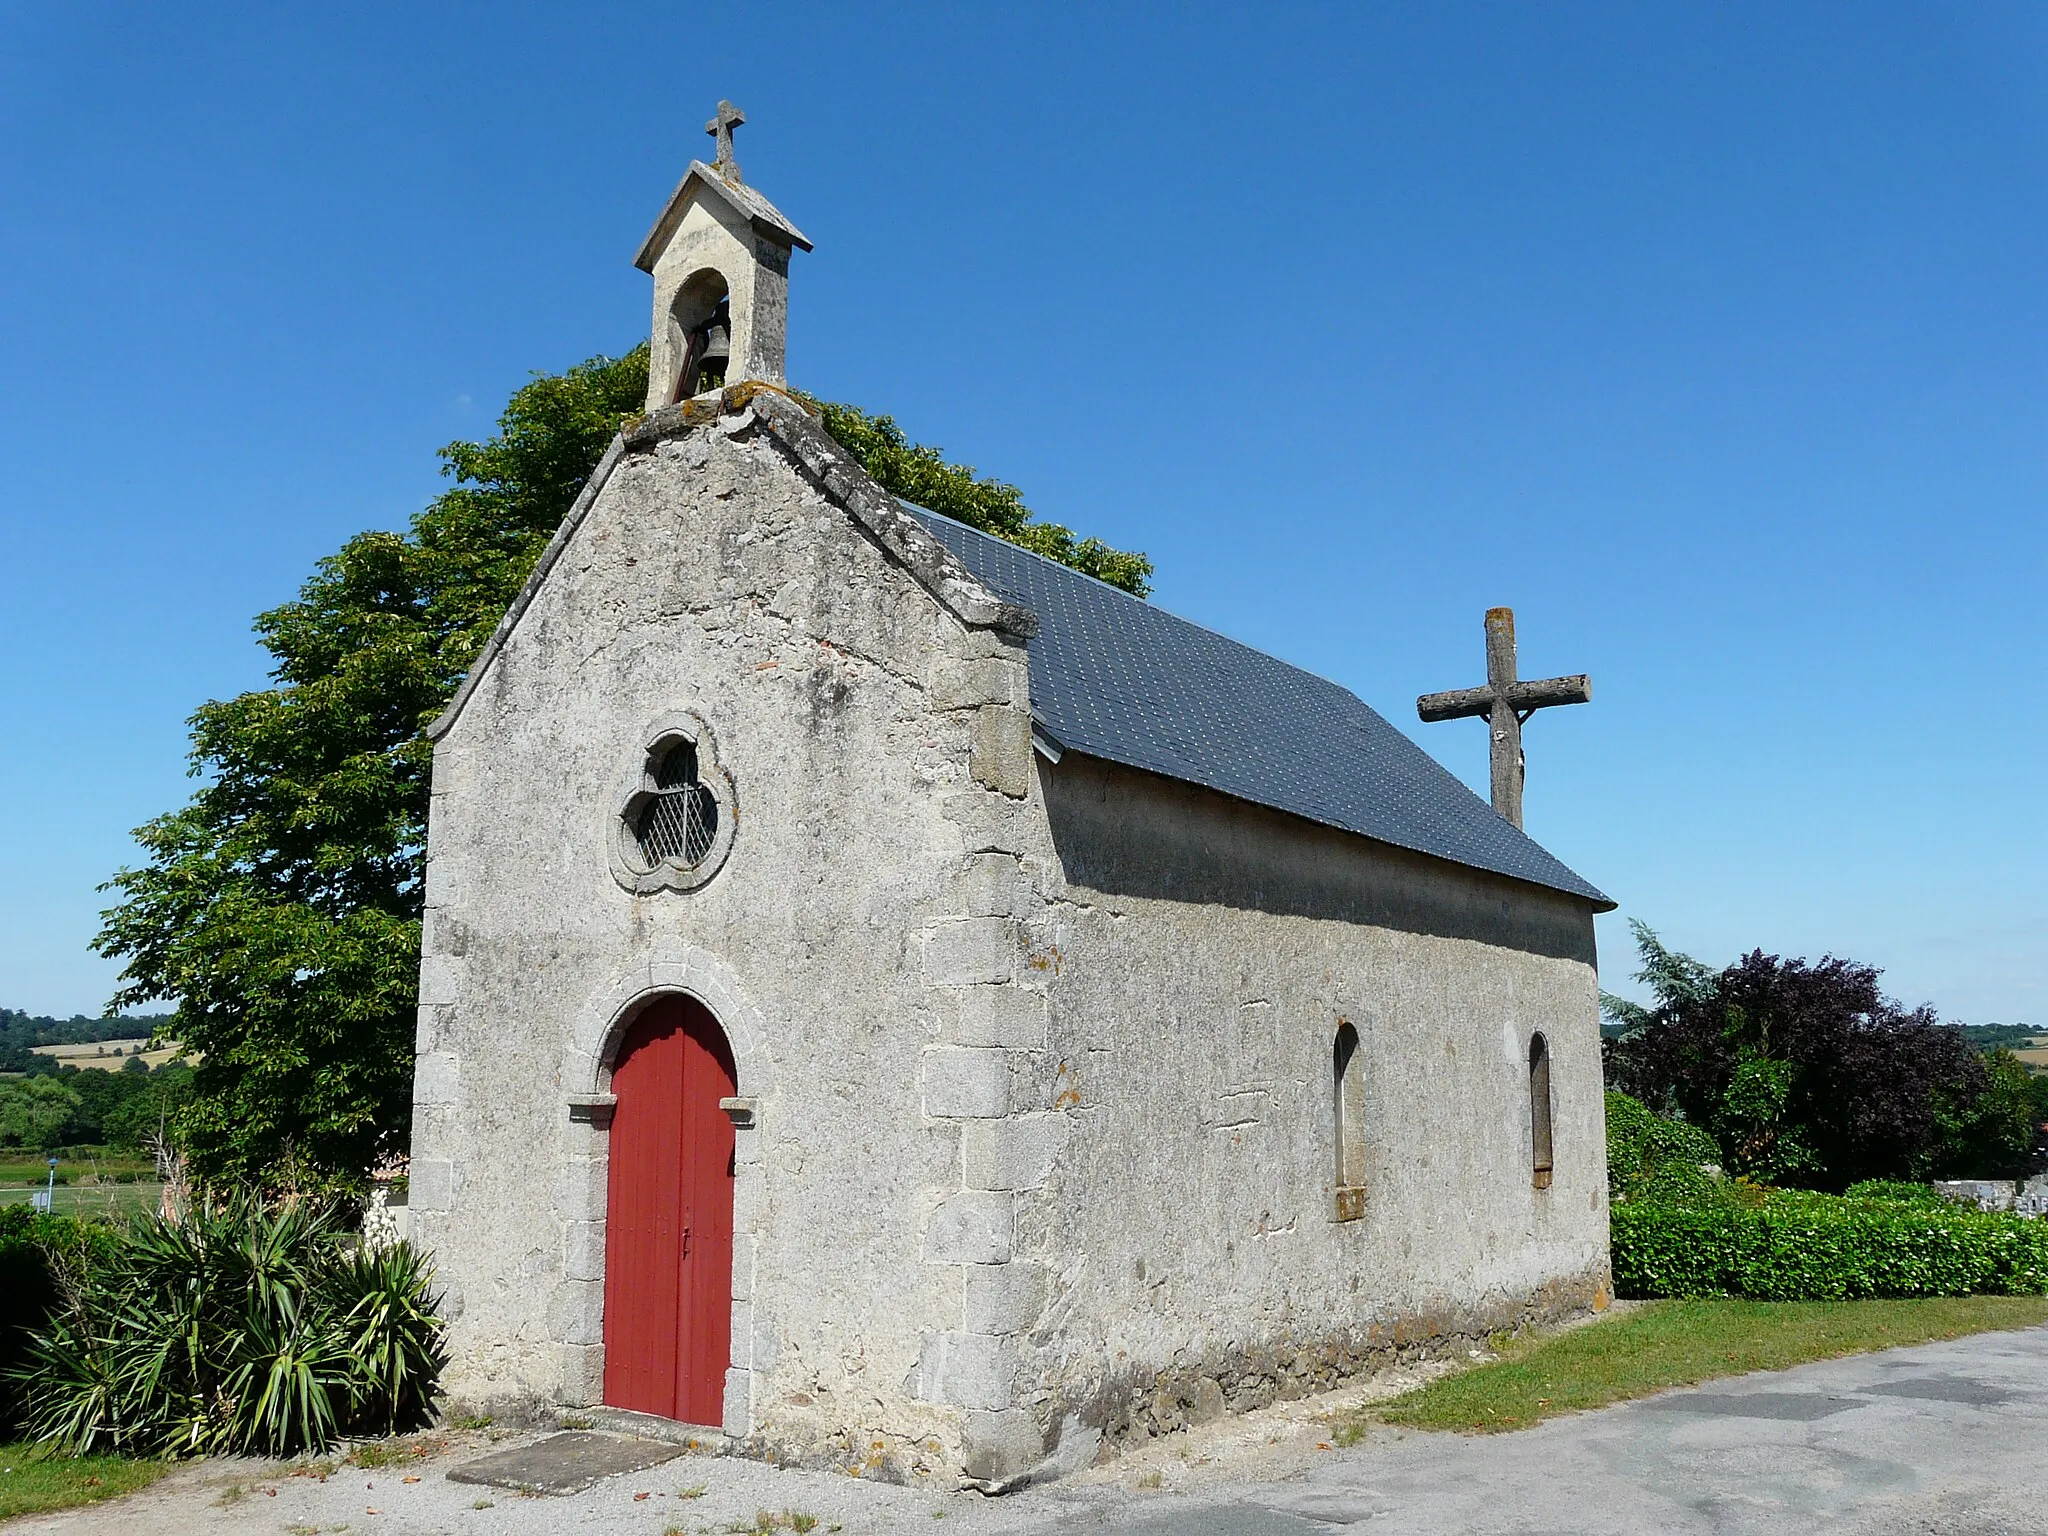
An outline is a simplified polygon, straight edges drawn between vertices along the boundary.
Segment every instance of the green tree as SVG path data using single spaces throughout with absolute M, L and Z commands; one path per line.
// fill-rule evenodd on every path
M 1638 949 L 1638 967 L 1633 978 L 1648 987 L 1657 1001 L 1654 1009 L 1604 991 L 1599 995 L 1602 1014 L 1615 1026 L 1611 1033 L 1623 1037 L 1649 1025 L 1661 1010 L 1673 1010 L 1697 1004 L 1713 994 L 1717 973 L 1703 962 L 1668 948 L 1644 921 L 1631 917 L 1629 927 Z
M 140 1092 L 133 1093 L 103 1116 L 102 1136 L 106 1143 L 125 1151 L 150 1151 L 171 1132 L 178 1115 L 191 1095 L 193 1069 L 183 1062 L 170 1062 L 148 1075 Z
M 1947 1136 L 1941 1159 L 1943 1166 L 1966 1177 L 2010 1178 L 2027 1176 L 2034 1170 L 2037 1121 L 2034 1082 L 2026 1066 L 2012 1051 L 2000 1048 L 1983 1054 L 1989 1082 L 1981 1096 L 1954 1106 L 1943 1117 Z
M 62 1132 L 80 1106 L 79 1096 L 54 1077 L 41 1076 L 0 1080 L 0 1145 L 38 1150 L 61 1144 Z
M 256 630 L 272 657 L 274 686 L 203 706 L 192 718 L 192 771 L 204 781 L 188 805 L 138 830 L 148 862 L 119 873 L 97 945 L 126 963 L 117 1008 L 158 999 L 178 1005 L 168 1030 L 199 1054 L 191 1098 L 179 1115 L 179 1134 L 202 1177 L 263 1184 L 352 1182 L 407 1140 L 430 745 L 422 734 L 478 652 L 616 429 L 642 402 L 645 351 L 536 379 L 515 393 L 492 440 L 444 448 L 443 471 L 456 482 L 418 515 L 407 533 L 363 532 L 321 562 L 296 599 L 259 617 Z
M 273 686 L 202 706 L 191 719 L 191 772 L 202 782 L 189 803 L 137 830 L 146 861 L 115 876 L 96 947 L 125 963 L 116 1009 L 154 1001 L 177 1005 L 158 1033 L 184 1041 L 200 1058 L 176 1128 L 201 1178 L 267 1185 L 359 1184 L 368 1168 L 407 1145 L 430 750 L 424 734 L 492 632 L 621 423 L 641 409 L 648 357 L 644 348 L 533 379 L 513 395 L 492 438 L 442 449 L 443 473 L 453 482 L 401 532 L 363 532 L 321 562 L 296 599 L 258 617 L 256 631 L 271 656 Z M 820 406 L 826 424 L 888 489 L 1142 592 L 1150 563 L 1031 519 L 1014 490 L 909 442 L 891 420 L 840 406 Z

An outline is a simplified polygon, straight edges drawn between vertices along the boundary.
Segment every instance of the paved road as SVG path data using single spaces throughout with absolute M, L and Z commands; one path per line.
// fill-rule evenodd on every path
M 533 1536 L 647 1536 L 724 1530 L 764 1509 L 803 1511 L 851 1536 L 915 1531 L 970 1536 L 1326 1536 L 1346 1530 L 1380 1533 L 1725 1533 L 1822 1531 L 1847 1536 L 2048 1534 L 2048 1330 L 2036 1328 L 1736 1379 L 1495 1437 L 1380 1431 L 1355 1448 L 1316 1452 L 1312 1427 L 1296 1451 L 1218 1458 L 1153 1492 L 1136 1487 L 1136 1469 L 1061 1482 L 997 1500 L 890 1487 L 698 1456 L 606 1480 L 570 1498 L 528 1498 L 448 1481 L 444 1472 L 485 1449 L 475 1444 L 418 1467 L 410 1484 L 395 1471 L 338 1472 L 325 1481 L 254 1476 L 265 1469 L 224 1462 L 188 1469 L 136 1499 L 11 1527 L 8 1534 L 101 1531 L 147 1536 L 335 1531 Z
M 1353 1451 L 1332 1454 L 1298 1480 L 1143 1515 L 1124 1509 L 1095 1525 L 1079 1519 L 1055 1529 L 1135 1536 L 1326 1536 L 1334 1530 L 1416 1533 L 1746 1533 L 1750 1532 L 1967 1533 L 2048 1532 L 2048 1331 L 2038 1328 L 1746 1377 L 1491 1438 L 1381 1434 Z

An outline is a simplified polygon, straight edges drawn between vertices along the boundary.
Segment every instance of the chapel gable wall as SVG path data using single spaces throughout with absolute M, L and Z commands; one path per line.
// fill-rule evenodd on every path
M 1009 1387 L 961 1336 L 964 1274 L 1010 1241 L 959 1201 L 962 1127 L 1008 1106 L 1007 1063 L 972 1054 L 1017 987 L 1019 920 L 1031 897 L 1013 847 L 1034 792 L 1022 640 L 962 623 L 799 466 L 781 441 L 740 412 L 638 446 L 621 461 L 483 673 L 436 753 L 415 1115 L 414 1221 L 439 1258 L 455 1311 L 451 1387 L 459 1396 L 592 1404 L 601 1396 L 605 1151 L 601 1105 L 608 1032 L 640 998 L 670 988 L 703 996 L 728 1030 L 756 1126 L 739 1131 L 732 1359 L 724 1428 L 742 1442 L 802 1458 L 912 1475 L 959 1464 L 964 1420 Z M 681 710 L 709 724 L 736 798 L 736 830 L 725 866 L 697 889 L 636 895 L 620 887 L 607 848 L 654 723 Z

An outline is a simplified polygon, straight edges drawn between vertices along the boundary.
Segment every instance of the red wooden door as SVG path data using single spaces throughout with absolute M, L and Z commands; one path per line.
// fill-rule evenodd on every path
M 693 999 L 676 997 L 652 1004 L 630 1027 L 621 1045 L 611 1084 L 617 1099 L 610 1139 L 604 1324 L 606 1404 L 700 1424 L 722 1423 L 724 1375 L 729 1362 L 732 1266 L 734 1129 L 718 1100 L 736 1093 L 736 1077 L 725 1035 L 711 1014 Z

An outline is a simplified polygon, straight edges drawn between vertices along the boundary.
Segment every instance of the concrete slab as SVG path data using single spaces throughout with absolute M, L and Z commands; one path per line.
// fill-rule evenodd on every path
M 656 1466 L 682 1455 L 686 1447 L 671 1442 L 574 1430 L 554 1435 L 540 1441 L 496 1453 L 447 1471 L 447 1481 L 496 1487 L 528 1493 L 563 1495 L 584 1491 L 603 1478 Z

